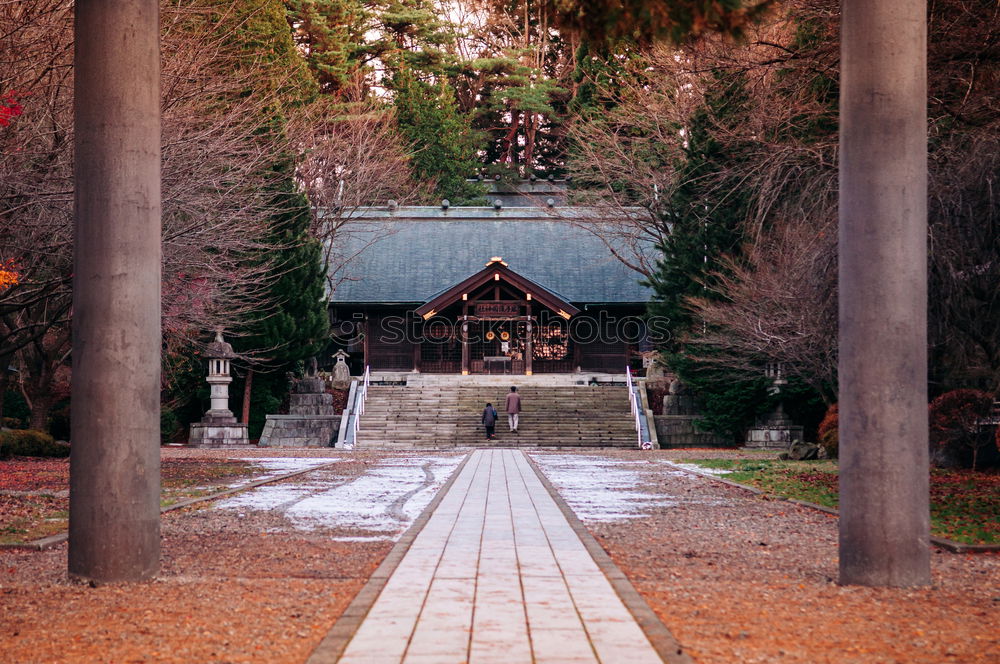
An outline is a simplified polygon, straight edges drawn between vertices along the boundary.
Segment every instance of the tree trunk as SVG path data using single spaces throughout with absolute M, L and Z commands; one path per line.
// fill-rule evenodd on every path
M 49 417 L 53 406 L 55 402 L 55 398 L 46 394 L 37 395 L 32 399 L 29 422 L 29 428 L 38 431 L 49 431 Z
M 68 570 L 72 577 L 100 582 L 138 581 L 153 578 L 159 567 L 160 550 L 159 411 L 161 333 L 160 328 L 160 152 L 159 9 L 157 0 L 78 0 L 75 6 L 75 165 L 72 423 Z
M 525 121 L 525 150 L 524 163 L 526 168 L 526 172 L 533 170 L 535 141 L 537 129 L 537 114 L 526 114 Z
M 926 245 L 927 227 L 926 0 L 844 0 L 842 6 L 839 281 L 840 331 L 840 583 L 879 586 L 914 586 L 930 584 L 927 388 Z
M 511 126 L 505 138 L 504 156 L 502 158 L 502 163 L 514 164 L 514 154 L 516 142 L 516 138 L 520 124 L 520 113 L 513 110 L 511 112 Z
M 53 406 L 61 397 L 56 391 L 55 378 L 65 356 L 59 350 L 69 341 L 68 337 L 61 337 L 61 343 L 58 335 L 48 335 L 21 349 L 21 367 L 22 371 L 20 385 L 21 393 L 29 410 L 29 420 L 28 425 L 30 429 L 47 432 L 49 428 L 49 416 Z M 51 342 L 51 347 L 45 342 Z
M 241 417 L 240 421 L 244 424 L 249 424 L 249 418 L 251 399 L 252 390 L 253 372 L 252 368 L 248 368 L 246 374 L 244 387 Z

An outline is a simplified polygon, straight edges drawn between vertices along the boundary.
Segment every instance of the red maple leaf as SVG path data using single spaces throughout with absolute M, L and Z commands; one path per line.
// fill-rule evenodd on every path
M 14 91 L 10 91 L 5 95 L 0 98 L 0 126 L 9 126 L 13 118 L 23 114 L 23 106 L 16 101 L 18 93 Z

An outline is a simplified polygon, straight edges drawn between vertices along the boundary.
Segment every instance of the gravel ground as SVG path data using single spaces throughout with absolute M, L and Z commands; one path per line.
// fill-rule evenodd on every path
M 663 461 L 699 457 L 740 457 L 740 451 L 673 450 L 653 452 L 621 451 L 532 453 L 611 556 L 699 664 L 806 663 L 1000 663 L 1000 556 L 933 553 L 934 587 L 914 591 L 837 586 L 836 518 L 784 502 L 765 500 L 734 488 L 678 472 Z M 76 662 L 276 662 L 304 662 L 391 547 L 393 540 L 361 530 L 320 524 L 310 529 L 297 528 L 280 509 L 228 509 L 198 506 L 164 515 L 162 572 L 156 581 L 140 585 L 83 586 L 66 580 L 66 546 L 45 552 L 0 551 L 0 660 L 5 664 Z M 327 457 L 342 460 L 320 475 L 342 484 L 419 454 L 411 453 L 344 453 L 333 450 L 196 450 L 167 448 L 163 458 Z M 285 482 L 291 487 L 318 481 L 311 473 Z
M 768 500 L 723 484 L 677 472 L 662 461 L 673 459 L 740 456 L 741 452 L 672 450 L 659 452 L 599 452 L 581 460 L 592 468 L 605 463 L 605 470 L 591 473 L 597 486 L 613 473 L 625 470 L 636 478 L 633 486 L 616 486 L 611 490 L 634 494 L 630 518 L 607 519 L 598 512 L 588 516 L 587 500 L 577 498 L 588 473 L 575 476 L 576 488 L 559 487 L 565 498 L 675 636 L 699 664 L 820 663 L 1000 663 L 1000 555 L 956 555 L 935 549 L 932 555 L 933 587 L 913 590 L 837 586 L 837 518 L 781 501 Z M 545 460 L 551 453 L 532 453 L 557 487 L 567 474 L 563 459 Z
M 297 528 L 278 510 L 215 509 L 209 503 L 165 514 L 162 520 L 163 548 L 161 572 L 155 582 L 139 585 L 106 585 L 93 588 L 67 581 L 66 545 L 46 552 L 0 551 L 0 659 L 4 664 L 165 662 L 176 663 L 242 662 L 301 663 L 308 657 L 393 545 L 391 535 L 346 542 L 333 538 L 365 535 L 354 528 Z M 343 453 L 330 450 L 207 450 L 165 449 L 164 457 L 193 456 L 216 459 L 229 457 L 326 456 L 343 460 L 325 472 L 333 483 L 344 483 L 373 469 L 382 461 L 406 455 L 373 453 Z M 285 481 L 288 485 L 311 482 L 312 473 Z

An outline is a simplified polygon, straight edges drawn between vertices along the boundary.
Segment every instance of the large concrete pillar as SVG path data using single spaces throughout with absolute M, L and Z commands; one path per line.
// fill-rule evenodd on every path
M 157 0 L 77 0 L 75 10 L 75 255 L 73 319 L 72 442 L 70 485 L 69 575 L 96 581 L 136 581 L 150 578 L 158 571 L 160 554 L 159 503 L 160 275 L 160 166 L 159 17 Z
M 926 299 L 927 295 L 926 244 L 927 239 L 926 0 L 843 0 L 841 65 L 839 293 L 840 313 L 840 583 L 910 587 L 930 583 L 929 550 Z

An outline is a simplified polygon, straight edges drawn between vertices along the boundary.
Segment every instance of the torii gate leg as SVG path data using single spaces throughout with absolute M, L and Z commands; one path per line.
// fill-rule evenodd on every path
M 157 0 L 76 0 L 75 15 L 75 239 L 69 561 L 70 576 L 97 581 L 137 581 L 151 578 L 159 570 L 160 544 L 159 508 L 160 326 L 160 147 L 159 12 Z
M 847 584 L 909 586 L 930 584 L 927 389 L 927 175 L 926 0 L 843 0 L 840 147 L 840 373 L 840 582 Z

